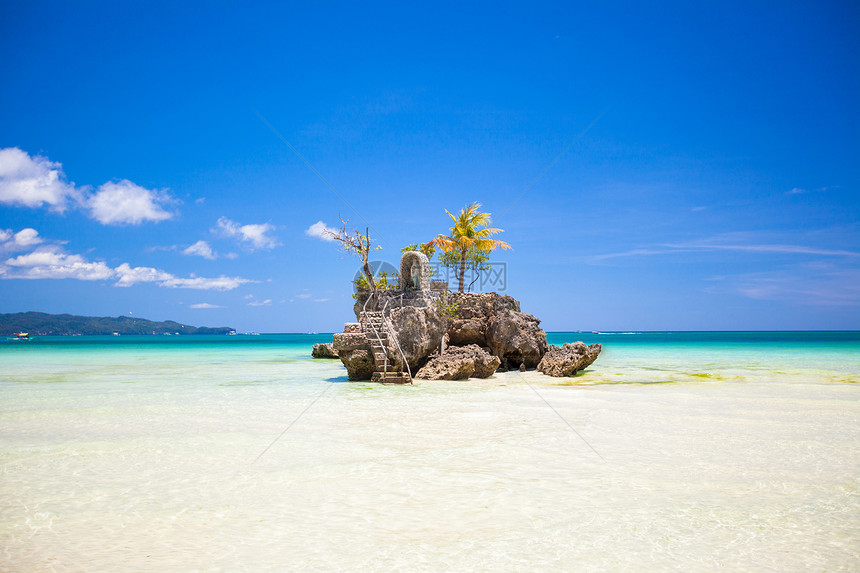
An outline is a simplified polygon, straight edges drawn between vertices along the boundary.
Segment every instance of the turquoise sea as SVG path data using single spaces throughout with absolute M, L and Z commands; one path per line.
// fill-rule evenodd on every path
M 549 333 L 550 344 L 577 340 L 604 345 L 596 364 L 571 379 L 551 379 L 535 372 L 498 374 L 484 381 L 432 382 L 401 387 L 348 382 L 339 361 L 310 359 L 312 343 L 330 341 L 332 335 L 44 337 L 28 342 L 0 341 L 0 570 L 17 571 L 487 571 L 671 571 L 857 571 L 860 563 L 860 332 L 669 333 Z

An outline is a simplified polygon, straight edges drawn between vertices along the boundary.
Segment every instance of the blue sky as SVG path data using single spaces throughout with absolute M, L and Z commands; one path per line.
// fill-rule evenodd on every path
M 0 49 L 3 55 L 0 129 L 0 312 L 38 311 L 106 316 L 128 315 L 266 332 L 335 331 L 351 318 L 351 284 L 359 262 L 306 231 L 318 222 L 335 227 L 340 214 L 359 227 L 371 226 L 382 247 L 376 258 L 397 263 L 401 247 L 447 231 L 449 211 L 480 200 L 514 250 L 493 255 L 506 270 L 506 289 L 549 330 L 860 329 L 860 148 L 860 36 L 860 9 L 852 2 L 552 3 L 355 3 L 199 4 L 148 2 L 51 3 L 6 1 L 0 4 Z M 285 142 L 325 178 L 330 188 Z

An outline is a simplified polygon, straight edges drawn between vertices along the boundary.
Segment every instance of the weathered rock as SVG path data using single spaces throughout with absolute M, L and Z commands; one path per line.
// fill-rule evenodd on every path
M 369 350 L 349 350 L 339 352 L 339 357 L 347 370 L 349 380 L 369 380 L 375 370 L 375 362 Z
M 457 316 L 449 321 L 448 333 L 451 344 L 456 345 L 463 345 L 476 344 L 482 346 L 490 346 L 487 334 L 490 323 L 498 315 L 509 311 L 519 313 L 520 309 L 519 302 L 511 296 L 494 293 L 452 293 L 448 295 L 448 302 L 457 304 Z M 520 362 L 520 357 L 514 356 L 515 361 Z M 497 354 L 500 358 L 504 359 L 503 355 Z M 490 349 L 495 354 L 496 349 Z
M 461 357 L 447 353 L 441 356 L 438 355 L 433 358 L 415 374 L 415 378 L 419 379 L 438 380 L 465 380 L 472 376 L 474 372 L 474 362 L 465 357 Z
M 424 308 L 408 306 L 391 310 L 389 321 L 412 372 L 414 373 L 426 364 L 430 356 L 440 348 L 442 339 L 445 332 L 445 322 L 431 306 Z M 394 345 L 393 339 L 389 339 L 387 351 L 390 357 L 397 361 L 402 361 L 400 353 Z
M 461 347 L 449 347 L 443 355 L 436 355 L 424 366 L 418 371 L 415 377 L 420 379 L 443 380 L 463 380 L 471 377 L 480 378 L 486 378 L 492 375 L 498 367 L 500 360 L 475 344 Z
M 446 343 L 450 348 L 476 345 L 483 348 L 487 354 L 493 355 L 501 362 L 492 368 L 503 371 L 537 367 L 547 350 L 546 334 L 539 326 L 541 321 L 531 315 L 520 312 L 520 303 L 510 296 L 493 293 L 447 293 L 444 306 L 450 310 L 453 302 L 457 304 L 456 316 L 445 318 L 439 304 L 441 292 L 406 290 L 382 290 L 372 299 L 367 291 L 358 291 L 354 308 L 357 318 L 361 317 L 362 310 L 384 310 L 388 323 L 382 336 L 389 365 L 404 367 L 404 360 L 415 375 L 441 348 L 443 336 L 447 335 Z M 358 353 L 344 357 L 344 352 L 370 351 L 370 344 L 358 323 L 348 323 L 343 333 L 335 334 L 333 348 L 350 371 L 350 379 L 366 379 L 372 371 L 372 355 L 367 366 L 360 358 L 367 354 Z M 443 375 L 449 377 L 475 376 L 475 372 L 468 373 L 468 366 L 457 366 L 448 364 Z M 565 369 L 547 366 L 547 370 Z
M 527 369 L 525 363 L 521 363 L 519 367 L 519 371 L 522 372 L 526 372 Z
M 532 315 L 508 309 L 500 309 L 490 318 L 486 334 L 487 341 L 494 354 L 502 360 L 508 368 L 517 367 L 522 363 L 528 368 L 534 368 L 540 361 L 547 349 L 546 334 L 539 326 L 540 320 Z
M 437 300 L 442 296 L 441 292 L 414 290 L 409 291 L 381 289 L 377 291 L 377 298 L 368 302 L 371 297 L 370 291 L 364 290 L 357 291 L 353 310 L 357 321 L 361 321 L 362 311 L 378 311 L 384 308 L 394 309 L 408 306 L 422 308 L 428 308 L 433 307 Z
M 448 328 L 449 341 L 451 345 L 459 346 L 463 346 L 471 344 L 482 346 L 486 346 L 486 338 L 485 334 L 486 322 L 476 318 L 466 319 L 461 319 L 455 318 L 450 321 Z
M 498 312 L 502 310 L 507 310 L 520 311 L 520 305 L 518 301 L 510 296 L 493 292 L 489 293 L 452 293 L 448 294 L 449 302 L 456 302 L 458 305 L 457 317 L 461 319 L 471 319 L 473 318 L 485 321 Z
M 370 347 L 364 332 L 354 332 L 334 333 L 333 338 L 332 348 L 347 369 L 349 380 L 369 380 L 375 368 L 373 357 L 369 349 Z
M 537 366 L 537 370 L 549 376 L 560 377 L 572 376 L 591 365 L 597 358 L 601 351 L 601 344 L 585 345 L 582 341 L 573 343 L 566 343 L 560 347 L 552 345 Z
M 344 351 L 356 350 L 369 348 L 369 344 L 365 335 L 361 332 L 344 332 L 342 333 L 335 333 L 333 336 L 333 349 L 340 353 Z
M 312 351 L 312 357 L 317 358 L 324 358 L 335 359 L 339 358 L 337 351 L 333 347 L 333 343 L 323 343 L 321 344 L 314 344 Z

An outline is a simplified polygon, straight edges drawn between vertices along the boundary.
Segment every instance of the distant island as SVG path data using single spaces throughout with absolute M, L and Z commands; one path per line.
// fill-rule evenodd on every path
M 0 314 L 0 336 L 10 336 L 20 332 L 26 332 L 31 335 L 110 335 L 116 333 L 121 335 L 182 334 L 227 334 L 235 330 L 230 327 L 197 327 L 170 321 L 157 322 L 130 316 L 106 317 L 93 317 L 64 314 L 51 314 L 39 312 L 24 312 L 22 313 Z

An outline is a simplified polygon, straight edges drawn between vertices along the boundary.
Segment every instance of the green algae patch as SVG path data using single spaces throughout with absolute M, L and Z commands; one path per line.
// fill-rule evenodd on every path
M 705 379 L 710 380 L 722 381 L 728 379 L 728 377 L 722 375 L 709 373 L 692 373 L 687 376 L 695 378 Z

